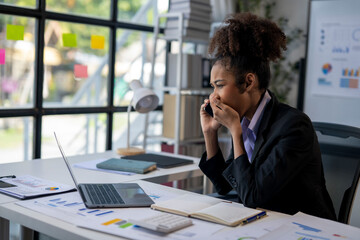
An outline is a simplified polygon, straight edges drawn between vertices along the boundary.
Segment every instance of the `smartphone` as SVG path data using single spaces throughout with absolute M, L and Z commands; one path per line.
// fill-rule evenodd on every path
M 210 104 L 207 104 L 204 108 L 205 111 L 212 117 L 213 117 L 213 111 Z

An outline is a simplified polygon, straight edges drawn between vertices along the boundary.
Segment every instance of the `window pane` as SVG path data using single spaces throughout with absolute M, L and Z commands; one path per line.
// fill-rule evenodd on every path
M 35 41 L 35 19 L 0 14 L 0 108 L 32 107 L 33 99 L 34 71 Z
M 45 107 L 84 106 L 104 106 L 107 102 L 108 55 L 108 49 L 109 29 L 104 27 L 55 21 L 46 21 L 44 41 L 45 41 L 44 62 L 44 85 L 43 94 Z
M 118 21 L 124 21 L 143 24 L 152 25 L 154 24 L 154 16 L 156 16 L 160 13 L 165 13 L 168 9 L 168 0 L 118 0 Z
M 2 0 L 0 4 L 8 5 L 12 5 L 22 7 L 35 8 L 36 6 L 36 0 Z
M 101 152 L 105 151 L 106 133 L 106 114 L 88 114 L 86 115 L 82 114 L 80 115 L 69 115 L 49 116 L 43 117 L 42 147 L 41 157 L 44 158 L 61 157 L 54 136 L 55 131 L 64 151 L 67 156 L 92 153 Z
M 33 119 L 30 117 L 24 117 L 22 118 L 19 117 L 15 118 L 0 118 L 0 164 L 10 162 L 17 162 L 26 160 L 30 160 L 32 157 L 32 149 L 33 144 L 32 140 L 33 136 Z
M 111 0 L 90 0 L 92 1 L 86 0 L 46 0 L 46 10 L 51 11 L 64 13 L 68 14 L 89 16 L 98 18 L 109 19 L 110 17 L 111 4 Z
M 132 94 L 129 87 L 129 83 L 134 79 L 139 79 L 146 86 L 148 86 L 150 78 L 153 47 L 153 34 L 144 32 L 119 29 L 117 32 L 117 47 L 115 63 L 114 105 L 121 106 L 127 106 L 131 100 Z M 155 70 L 154 89 L 158 96 L 161 97 L 161 91 L 156 91 L 158 89 L 163 86 L 165 70 L 165 48 L 166 42 L 163 40 L 158 40 L 157 47 L 157 53 L 156 62 L 154 70 Z

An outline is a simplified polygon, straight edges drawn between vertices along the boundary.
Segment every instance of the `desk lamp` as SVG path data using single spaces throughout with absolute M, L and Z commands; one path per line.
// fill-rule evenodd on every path
M 128 116 L 127 123 L 127 148 L 120 148 L 116 150 L 119 155 L 126 155 L 124 156 L 135 155 L 145 153 L 145 150 L 140 148 L 130 147 L 130 117 L 131 107 L 133 106 L 136 111 L 140 113 L 147 113 L 153 110 L 158 106 L 159 100 L 158 96 L 150 89 L 144 88 L 139 80 L 132 80 L 129 85 L 132 91 L 133 89 L 133 97 L 128 107 L 127 112 Z

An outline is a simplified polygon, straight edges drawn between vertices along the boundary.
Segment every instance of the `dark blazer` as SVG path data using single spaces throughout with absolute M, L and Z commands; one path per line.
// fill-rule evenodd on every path
M 287 105 L 279 103 L 274 95 L 269 91 L 272 98 L 266 106 L 259 127 L 252 158 L 251 165 L 245 153 L 234 160 L 232 150 L 229 159 L 225 162 L 220 149 L 216 156 L 208 160 L 205 151 L 198 166 L 213 183 L 218 193 L 224 195 L 233 189 L 237 192 L 239 199 L 245 206 L 254 208 L 258 207 L 290 214 L 294 214 L 299 211 L 321 217 L 335 220 L 336 216 L 331 199 L 326 189 L 321 157 L 318 141 L 310 119 L 303 113 Z

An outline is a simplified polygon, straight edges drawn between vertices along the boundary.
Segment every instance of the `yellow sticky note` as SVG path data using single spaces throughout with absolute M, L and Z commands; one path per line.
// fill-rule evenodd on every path
M 77 47 L 77 45 L 76 34 L 68 33 L 64 33 L 63 35 L 62 33 L 63 46 L 66 47 Z
M 6 36 L 7 40 L 24 40 L 24 26 L 16 25 L 7 24 L 6 32 Z
M 91 48 L 96 49 L 104 49 L 105 45 L 105 38 L 104 36 L 92 35 L 91 38 Z

